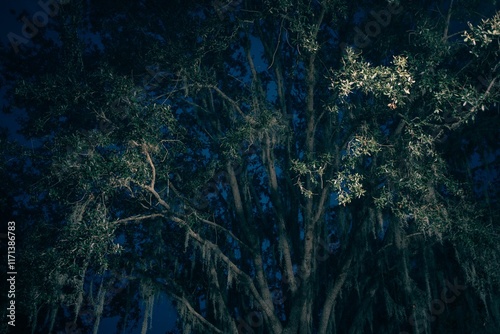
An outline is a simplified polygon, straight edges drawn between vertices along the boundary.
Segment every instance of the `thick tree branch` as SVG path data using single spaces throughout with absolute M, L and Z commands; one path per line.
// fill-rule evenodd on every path
M 352 260 L 351 256 L 345 263 L 335 281 L 331 281 L 329 286 L 326 292 L 326 299 L 323 306 L 323 309 L 320 321 L 319 329 L 318 334 L 326 334 L 328 326 L 335 303 L 335 301 L 341 290 L 349 273 L 350 268 Z
M 184 297 L 180 297 L 173 293 L 169 293 L 170 296 L 182 304 L 190 313 L 192 315 L 202 324 L 208 327 L 212 332 L 219 333 L 223 334 L 224 332 L 216 327 L 211 323 L 208 321 L 192 307 L 189 301 Z
M 183 220 L 177 217 L 170 217 L 171 220 L 178 223 L 187 229 L 188 235 L 199 243 L 201 247 L 205 247 L 206 250 L 210 251 L 227 265 L 229 270 L 232 270 L 244 283 L 249 289 L 256 301 L 261 305 L 263 310 L 271 323 L 275 333 L 281 333 L 281 323 L 274 313 L 274 310 L 272 302 L 270 303 L 263 298 L 255 286 L 251 277 L 235 265 L 220 249 L 217 245 L 202 237 L 190 228 L 188 224 Z
M 265 150 L 265 160 L 262 162 L 266 165 L 269 177 L 269 183 L 271 191 L 271 200 L 275 209 L 275 212 L 278 217 L 278 232 L 279 246 L 285 261 L 285 272 L 292 294 L 294 294 L 297 289 L 296 282 L 293 271 L 293 265 L 291 257 L 291 251 L 288 238 L 288 235 L 285 223 L 285 219 L 283 213 L 283 206 L 280 198 L 274 161 L 269 135 L 266 134 L 264 150 Z

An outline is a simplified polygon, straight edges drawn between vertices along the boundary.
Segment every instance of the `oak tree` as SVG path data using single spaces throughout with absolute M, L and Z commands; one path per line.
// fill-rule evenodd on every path
M 194 2 L 144 0 L 72 2 L 62 5 L 50 28 L 58 35 L 41 34 L 17 54 L 7 53 L 14 105 L 27 111 L 22 134 L 38 143 L 17 157 L 30 162 L 37 179 L 25 184 L 30 206 L 39 210 L 25 224 L 22 263 L 24 288 L 20 293 L 34 333 L 63 327 L 98 332 L 102 316 L 120 315 L 119 329 L 123 332 L 140 320 L 143 334 L 150 326 L 155 296 L 166 292 L 178 309 L 178 329 L 188 333 L 366 333 L 496 332 L 500 326 L 498 193 L 499 57 L 500 14 L 492 1 L 402 1 L 283 0 Z

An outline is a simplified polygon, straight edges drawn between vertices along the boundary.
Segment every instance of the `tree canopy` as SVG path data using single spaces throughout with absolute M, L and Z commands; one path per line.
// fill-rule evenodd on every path
M 499 142 L 500 18 L 495 1 L 464 1 L 222 0 L 211 2 L 116 1 L 61 2 L 45 27 L 26 43 L 16 38 L 2 53 L 5 69 L 2 79 L 9 92 L 10 106 L 25 110 L 21 133 L 36 145 L 22 148 L 2 137 L 4 173 L 6 197 L 18 227 L 19 267 L 18 315 L 34 334 L 68 330 L 98 333 L 101 317 L 120 316 L 117 331 L 125 333 L 134 325 L 149 330 L 155 297 L 166 292 L 178 311 L 177 333 L 497 333 L 500 326 Z

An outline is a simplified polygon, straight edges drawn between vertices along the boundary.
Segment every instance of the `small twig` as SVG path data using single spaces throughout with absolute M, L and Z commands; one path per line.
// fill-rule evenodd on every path
M 450 23 L 452 11 L 453 1 L 455 0 L 451 0 L 447 15 L 446 22 L 446 24 L 443 36 L 443 42 L 445 42 L 448 37 L 448 31 Z
M 138 215 L 122 219 L 119 219 L 113 222 L 110 223 L 113 224 L 120 224 L 125 223 L 131 221 L 138 221 L 147 219 L 152 218 L 160 217 L 164 217 L 164 215 L 162 214 L 150 214 L 152 215 L 148 215 L 144 216 Z
M 281 35 L 283 24 L 284 19 L 282 19 L 280 26 L 279 34 L 277 44 L 275 50 L 273 54 L 272 61 L 268 68 L 267 68 L 268 70 L 273 66 L 276 53 L 277 53 L 279 45 L 280 45 L 281 37 Z

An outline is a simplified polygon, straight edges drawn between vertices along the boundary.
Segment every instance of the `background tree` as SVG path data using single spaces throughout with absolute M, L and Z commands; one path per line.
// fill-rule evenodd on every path
M 7 81 L 20 78 L 13 87 L 12 104 L 28 111 L 22 133 L 41 144 L 17 158 L 29 162 L 38 180 L 24 183 L 35 216 L 23 222 L 26 236 L 20 266 L 24 267 L 22 300 L 34 332 L 63 327 L 98 332 L 101 316 L 121 314 L 120 331 L 141 320 L 143 334 L 150 325 L 154 296 L 165 291 L 175 303 L 179 314 L 179 329 L 185 332 L 242 333 L 289 333 L 496 332 L 500 326 L 498 248 L 498 129 L 498 74 L 500 14 L 493 11 L 496 2 L 434 1 L 282 1 L 216 3 L 139 1 L 115 3 L 111 1 L 70 2 L 53 21 L 57 44 L 43 35 L 33 42 L 44 46 L 39 52 L 7 53 Z M 144 303 L 144 315 L 139 315 L 139 302 Z

